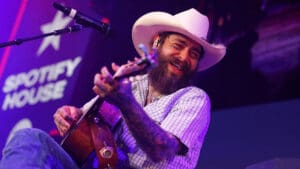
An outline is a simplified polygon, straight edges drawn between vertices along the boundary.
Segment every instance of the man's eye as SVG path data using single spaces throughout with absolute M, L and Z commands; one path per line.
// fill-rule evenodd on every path
M 181 44 L 175 43 L 171 46 L 173 46 L 173 48 L 177 49 L 181 49 L 183 46 Z
M 191 52 L 191 58 L 195 59 L 199 59 L 200 58 L 200 54 L 197 52 Z
M 199 50 L 195 49 L 191 49 L 190 52 L 190 54 L 191 58 L 196 59 L 200 59 L 201 55 L 201 52 Z

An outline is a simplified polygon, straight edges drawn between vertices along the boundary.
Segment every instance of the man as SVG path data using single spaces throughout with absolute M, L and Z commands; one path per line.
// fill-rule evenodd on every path
M 144 52 L 139 50 L 139 44 L 145 44 L 150 50 L 151 55 L 157 57 L 157 65 L 147 74 L 128 79 L 115 80 L 111 72 L 105 66 L 94 78 L 94 91 L 98 96 L 119 109 L 121 114 L 121 124 L 118 128 L 116 141 L 117 145 L 127 158 L 130 168 L 195 168 L 210 120 L 210 99 L 204 91 L 191 85 L 191 81 L 195 73 L 209 68 L 221 60 L 225 54 L 226 48 L 222 45 L 209 44 L 206 40 L 209 26 L 208 18 L 194 9 L 190 9 L 173 15 L 163 12 L 151 12 L 139 18 L 134 25 L 132 31 L 132 37 L 134 45 L 140 55 L 144 57 Z M 6 148 L 0 168 L 4 168 L 13 159 L 23 159 L 25 147 L 33 154 L 21 164 L 25 165 L 46 168 L 76 168 L 76 165 L 67 154 L 46 135 L 36 130 L 33 129 L 19 132 Z M 54 115 L 54 120 L 61 135 L 65 135 L 72 123 L 79 118 L 83 110 L 72 106 L 62 106 Z M 23 145 L 16 137 L 32 138 L 31 145 Z M 121 67 L 112 63 L 112 69 L 117 72 Z M 33 162 L 28 159 L 35 158 Z M 127 66 L 133 64 L 130 62 Z

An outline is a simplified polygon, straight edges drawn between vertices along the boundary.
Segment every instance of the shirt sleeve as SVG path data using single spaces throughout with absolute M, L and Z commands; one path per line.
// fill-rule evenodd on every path
M 203 90 L 196 88 L 192 88 L 192 89 L 184 93 L 173 106 L 171 110 L 161 124 L 161 127 L 165 130 L 171 133 L 179 139 L 182 143 L 188 147 L 189 152 L 194 150 L 192 149 L 199 149 L 195 151 L 200 151 L 203 143 L 204 138 L 207 132 L 210 121 L 210 101 L 208 96 Z

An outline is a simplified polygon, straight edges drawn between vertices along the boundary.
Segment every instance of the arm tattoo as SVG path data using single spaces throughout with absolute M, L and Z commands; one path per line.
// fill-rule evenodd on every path
M 148 116 L 140 105 L 136 102 L 134 98 L 127 98 L 121 100 L 125 101 L 119 104 L 119 105 L 126 123 L 128 125 L 129 129 L 135 138 L 137 142 L 143 151 L 147 153 L 148 156 L 154 161 L 170 160 L 174 157 L 177 152 L 179 145 L 179 141 L 172 135 L 168 133 L 161 128 Z

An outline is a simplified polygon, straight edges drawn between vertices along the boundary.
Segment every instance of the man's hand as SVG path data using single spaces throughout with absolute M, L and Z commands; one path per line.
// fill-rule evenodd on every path
M 63 136 L 64 136 L 69 129 L 70 129 L 71 125 L 77 121 L 80 117 L 82 115 L 82 111 L 78 108 L 71 106 L 63 106 L 59 108 L 58 108 L 54 115 L 53 114 L 54 121 L 58 129 L 60 135 Z
M 109 102 L 113 104 L 118 106 L 118 103 L 122 102 L 122 98 L 125 98 L 122 96 L 132 96 L 131 90 L 131 86 L 130 82 L 128 78 L 121 79 L 119 80 L 115 80 L 111 73 L 110 73 L 106 67 L 102 67 L 100 73 L 97 73 L 94 77 L 94 85 L 93 90 L 96 94 L 105 99 Z M 113 63 L 112 66 L 113 71 L 116 72 L 121 68 L 117 65 Z M 126 65 L 122 65 L 121 67 L 127 66 L 129 65 L 127 63 Z

